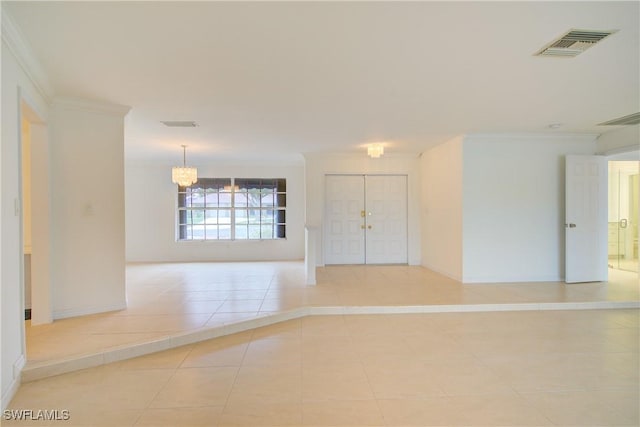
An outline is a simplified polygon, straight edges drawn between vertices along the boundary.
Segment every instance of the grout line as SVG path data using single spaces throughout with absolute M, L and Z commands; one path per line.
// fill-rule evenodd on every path
M 640 301 L 601 301 L 599 302 L 539 303 L 478 304 L 462 305 L 394 306 L 307 306 L 286 311 L 260 315 L 255 317 L 208 328 L 204 327 L 196 330 L 168 336 L 148 342 L 122 346 L 98 352 L 43 362 L 29 363 L 22 370 L 23 383 L 88 368 L 95 367 L 212 339 L 296 319 L 312 316 L 378 314 L 418 314 L 523 311 L 626 309 L 640 309 Z

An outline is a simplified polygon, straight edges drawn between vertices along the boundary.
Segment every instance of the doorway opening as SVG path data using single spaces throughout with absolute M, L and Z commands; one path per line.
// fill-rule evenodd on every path
M 31 203 L 31 140 L 30 131 L 31 125 L 23 113 L 21 124 L 22 176 L 22 228 L 23 232 L 22 237 L 23 246 L 24 278 L 24 310 L 25 320 L 30 320 L 32 315 L 32 290 L 31 267 L 32 245 L 32 225 L 31 218 L 32 214 Z
M 21 230 L 23 265 L 23 284 L 25 320 L 30 320 L 32 325 L 50 323 L 52 319 L 50 280 L 50 194 L 48 129 L 42 118 L 25 98 L 21 96 L 20 107 L 20 127 L 21 189 L 22 211 Z
M 639 271 L 638 240 L 639 233 L 640 189 L 640 161 L 634 160 L 610 160 L 608 166 L 608 250 L 608 260 L 609 268 L 636 273 Z

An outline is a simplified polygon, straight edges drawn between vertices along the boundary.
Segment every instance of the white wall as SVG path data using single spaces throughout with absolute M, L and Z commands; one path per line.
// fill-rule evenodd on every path
M 421 241 L 422 265 L 439 273 L 460 281 L 462 280 L 462 210 L 463 202 L 462 198 L 463 176 L 463 140 L 461 136 L 435 147 L 423 153 L 420 162 L 422 181 L 421 222 L 422 226 Z
M 464 141 L 463 224 L 463 282 L 555 281 L 564 279 L 564 156 L 568 154 L 594 154 L 595 148 L 595 135 L 573 136 L 467 136 Z
M 52 274 L 54 319 L 120 309 L 126 307 L 125 284 L 124 146 L 124 115 L 129 111 L 127 107 L 73 100 L 55 100 L 50 114 L 51 148 L 52 210 Z
M 325 192 L 325 174 L 400 174 L 408 176 L 408 260 L 410 265 L 420 265 L 420 170 L 419 159 L 414 155 L 400 155 L 386 154 L 382 157 L 377 159 L 370 159 L 364 152 L 360 154 L 337 154 L 333 155 L 311 154 L 305 154 L 306 206 L 305 224 L 314 227 L 318 227 L 318 235 L 316 252 L 317 256 L 316 264 L 320 266 L 324 264 L 324 254 L 322 244 L 322 228 L 324 212 Z
M 218 164 L 196 165 L 199 177 L 218 178 L 287 178 L 287 238 L 280 240 L 248 241 L 176 241 L 176 224 L 177 186 L 171 182 L 171 165 L 135 164 L 127 164 L 126 173 L 126 234 L 127 262 L 233 261 L 291 260 L 304 258 L 304 170 L 301 162 L 297 164 Z
M 46 118 L 47 107 L 46 103 L 17 61 L 5 41 L 4 34 L 5 29 L 3 20 L 2 64 L 1 83 L 2 138 L 0 176 L 1 193 L 0 218 L 1 243 L 0 254 L 0 312 L 2 321 L 1 328 L 0 362 L 1 405 L 4 409 L 19 386 L 21 368 L 25 361 L 24 324 L 24 308 L 22 282 L 22 265 L 23 249 L 21 240 L 20 185 L 20 97 L 27 97 L 34 107 Z

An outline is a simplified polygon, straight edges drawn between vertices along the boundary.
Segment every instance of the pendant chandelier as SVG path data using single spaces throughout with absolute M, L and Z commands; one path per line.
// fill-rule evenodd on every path
M 186 167 L 186 145 L 182 145 L 183 149 L 183 167 L 172 167 L 172 182 L 178 185 L 178 186 L 187 187 L 193 184 L 197 181 L 197 168 L 193 167 Z

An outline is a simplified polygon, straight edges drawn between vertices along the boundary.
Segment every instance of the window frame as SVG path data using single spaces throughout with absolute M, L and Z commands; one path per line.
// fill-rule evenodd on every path
M 178 186 L 176 197 L 175 241 L 184 242 L 274 241 L 287 239 L 286 229 L 287 203 L 286 178 L 200 178 L 198 182 L 188 187 Z M 202 205 L 194 206 L 188 206 L 189 202 L 193 203 L 191 196 L 193 187 L 201 187 L 203 195 Z M 230 194 L 229 206 L 220 206 L 220 194 Z M 207 194 L 215 194 L 217 201 L 215 205 L 208 207 Z M 207 223 L 207 214 L 212 211 L 216 211 L 216 223 Z M 193 215 L 197 212 L 202 212 L 202 223 L 193 224 Z M 229 230 L 228 237 L 221 237 L 221 225 L 228 226 Z M 228 221 L 220 222 L 220 212 L 228 211 Z M 202 238 L 194 238 L 195 227 L 202 231 Z M 263 204 L 265 196 L 272 196 L 272 202 Z M 215 229 L 215 237 L 207 236 L 211 229 Z M 238 199 L 244 198 L 243 205 L 238 205 Z M 251 194 L 255 195 L 251 203 Z M 240 219 L 246 217 L 246 222 Z M 257 230 L 258 236 L 254 237 Z

